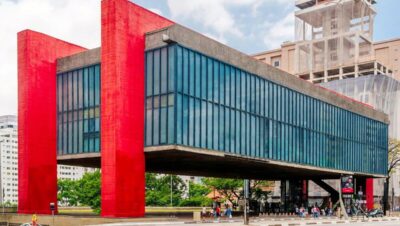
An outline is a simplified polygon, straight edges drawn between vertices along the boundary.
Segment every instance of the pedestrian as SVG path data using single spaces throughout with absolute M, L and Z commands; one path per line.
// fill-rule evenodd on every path
M 304 205 L 301 205 L 300 209 L 299 210 L 299 216 L 302 218 L 306 217 L 305 216 L 305 210 Z
M 205 206 L 203 206 L 201 213 L 201 217 L 202 221 L 204 221 L 207 215 L 207 210 Z
M 333 214 L 333 203 L 330 197 L 329 196 L 328 203 L 328 207 L 327 212 L 328 216 L 332 216 Z
M 295 215 L 300 216 L 300 212 L 298 207 L 295 203 L 294 207 L 295 209 Z
M 320 213 L 320 211 L 316 202 L 312 209 L 312 213 L 314 218 L 318 218 Z
M 225 216 L 227 216 L 230 220 L 232 217 L 232 210 L 231 205 L 228 204 L 225 212 Z
M 218 204 L 216 208 L 215 215 L 216 221 L 219 221 L 221 212 L 220 206 Z
M 215 221 L 217 218 L 217 210 L 218 204 L 216 200 L 215 199 L 212 205 L 212 208 L 213 214 Z

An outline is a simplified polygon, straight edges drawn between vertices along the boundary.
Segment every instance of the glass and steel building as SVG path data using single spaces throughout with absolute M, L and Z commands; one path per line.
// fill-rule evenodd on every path
M 146 67 L 145 134 L 144 141 L 146 147 L 168 145 L 172 144 L 217 151 L 248 157 L 273 160 L 339 170 L 379 174 L 385 174 L 385 164 L 387 141 L 387 124 L 366 117 L 309 96 L 217 59 L 178 44 L 146 51 Z M 58 118 L 58 155 L 100 152 L 100 63 L 57 74 Z
M 400 122 L 400 103 L 397 101 L 400 97 L 400 82 L 396 79 L 390 76 L 382 74 L 378 75 L 372 75 L 374 74 L 355 78 L 351 78 L 343 80 L 339 80 L 320 84 L 322 86 L 372 106 L 384 112 L 388 115 L 390 120 L 389 133 L 389 137 L 400 141 L 400 131 L 398 126 Z
M 68 154 L 94 152 L 100 152 L 100 68 L 100 64 L 96 64 L 87 67 L 81 68 L 66 72 L 60 73 L 57 76 L 57 149 L 59 155 Z
M 385 174 L 386 169 L 385 158 L 387 150 L 387 124 L 366 117 L 309 96 L 209 56 L 181 45 L 176 44 L 146 51 L 146 109 L 145 146 L 156 146 L 173 144 L 218 151 L 243 156 L 282 161 L 340 170 L 370 173 Z
M 31 30 L 21 31 L 18 36 L 19 109 L 18 113 L 19 159 L 18 212 L 23 213 L 51 213 L 48 207 L 49 203 L 57 203 L 57 164 L 101 167 L 102 177 L 102 217 L 143 217 L 145 209 L 145 171 L 192 175 L 274 180 L 295 179 L 300 180 L 338 178 L 344 173 L 359 178 L 386 177 L 386 171 L 389 121 L 387 115 L 355 100 L 347 98 L 302 80 L 219 43 L 140 7 L 127 0 L 102 0 L 102 21 L 101 48 L 89 50 Z

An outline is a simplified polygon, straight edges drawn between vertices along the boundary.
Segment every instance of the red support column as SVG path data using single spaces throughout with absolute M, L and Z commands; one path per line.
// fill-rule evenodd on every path
M 367 209 L 369 209 L 369 210 L 374 208 L 374 191 L 373 178 L 370 178 L 366 179 L 366 194 L 365 192 L 366 197 L 366 201 Z
M 102 196 L 102 216 L 111 217 L 144 217 L 145 205 L 145 170 L 144 147 L 144 67 L 145 33 L 157 29 L 172 25 L 171 21 L 140 7 L 126 0 L 103 0 L 101 20 L 102 25 L 101 72 L 101 138 Z
M 56 59 L 65 56 L 86 50 L 84 48 L 65 42 L 43 34 L 28 30 L 26 30 L 18 33 L 18 138 L 19 142 L 18 147 L 18 213 L 27 213 L 51 214 L 49 203 L 57 203 L 57 186 L 56 131 Z

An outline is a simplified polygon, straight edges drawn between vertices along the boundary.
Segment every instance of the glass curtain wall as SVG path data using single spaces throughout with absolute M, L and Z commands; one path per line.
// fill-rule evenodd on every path
M 58 74 L 57 79 L 57 145 L 58 155 L 69 154 L 73 154 L 93 152 L 100 152 L 100 64 Z
M 175 144 L 230 153 L 236 155 L 275 160 L 341 170 L 385 174 L 387 153 L 387 125 L 329 104 L 277 84 L 215 59 L 176 44 L 146 52 L 146 127 L 145 146 L 154 146 Z

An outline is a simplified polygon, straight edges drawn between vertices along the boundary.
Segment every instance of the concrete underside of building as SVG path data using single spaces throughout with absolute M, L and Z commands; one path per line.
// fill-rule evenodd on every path
M 238 155 L 224 153 L 180 146 L 164 146 L 166 147 L 149 148 L 145 148 L 146 172 L 164 173 L 182 175 L 229 178 L 255 179 L 262 180 L 291 180 L 296 179 L 301 180 L 324 179 L 340 179 L 341 175 L 353 175 L 359 178 L 369 178 L 374 177 L 383 179 L 384 175 L 377 175 L 319 168 L 305 165 L 285 163 L 285 162 L 255 158 L 245 157 Z M 101 157 L 100 153 L 93 153 L 91 154 L 79 154 L 58 156 L 58 164 L 100 168 L 101 166 Z

